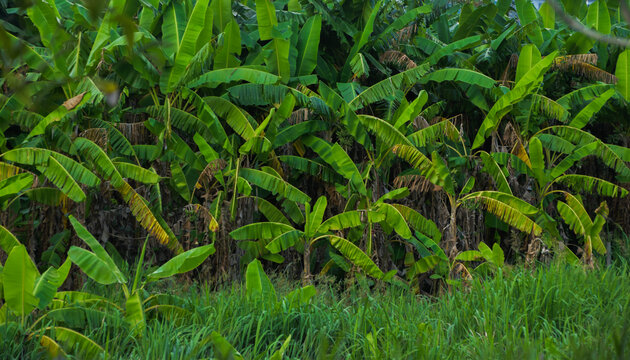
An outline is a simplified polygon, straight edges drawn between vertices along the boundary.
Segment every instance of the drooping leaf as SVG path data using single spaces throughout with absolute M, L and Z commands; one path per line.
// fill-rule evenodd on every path
M 222 98 L 216 97 L 207 97 L 203 99 L 219 117 L 223 118 L 230 127 L 245 140 L 248 140 L 254 136 L 254 131 L 246 116 L 237 106 Z
M 357 191 L 364 195 L 367 195 L 367 191 L 361 175 L 358 170 L 355 163 L 351 159 L 347 153 L 337 144 L 331 145 L 323 140 L 313 136 L 307 136 L 302 141 L 320 156 L 323 160 L 329 164 L 342 176 L 350 181 Z
M 617 185 L 605 180 L 590 176 L 575 174 L 566 174 L 568 175 L 563 175 L 555 179 L 555 182 L 566 186 L 574 191 L 586 193 L 596 193 L 603 196 L 616 197 L 624 197 L 628 194 L 627 190 Z
M 96 186 L 100 184 L 100 179 L 84 166 L 78 162 L 60 153 L 45 149 L 39 148 L 15 148 L 1 155 L 3 158 L 20 164 L 38 166 L 48 166 L 51 157 L 70 175 L 72 179 L 91 187 Z
M 60 343 L 67 353 L 75 354 L 82 358 L 89 359 L 103 358 L 107 356 L 107 352 L 98 344 L 86 336 L 74 330 L 63 327 L 56 326 L 51 328 L 54 332 L 55 339 Z
M 69 219 L 78 236 L 89 246 L 92 252 L 76 247 L 71 247 L 69 254 L 74 262 L 85 271 L 88 275 L 92 274 L 96 277 L 105 279 L 108 283 L 112 279 L 120 283 L 126 283 L 126 278 L 118 268 L 114 261 L 102 246 L 94 237 L 74 216 L 70 215 Z M 89 274 L 77 261 L 91 269 Z M 70 252 L 75 253 L 74 259 Z M 107 270 L 103 271 L 104 266 Z M 93 255 L 85 255 L 89 253 Z M 96 259 L 101 260 L 96 262 Z
M 16 237 L 7 229 L 4 226 L 0 225 L 0 247 L 7 255 L 10 254 L 13 248 L 20 245 L 20 243 Z
M 361 215 L 360 211 L 345 211 L 345 212 L 335 215 L 329 218 L 321 224 L 317 230 L 317 233 L 325 233 L 329 231 L 335 231 L 358 226 L 362 224 Z
M 538 209 L 526 202 L 511 195 L 505 193 L 493 191 L 480 191 L 468 195 L 463 198 L 461 202 L 474 201 L 483 205 L 488 212 L 492 213 L 507 224 L 526 233 L 534 233 L 536 236 L 542 232 L 542 228 L 527 216 L 537 213 Z
M 374 29 L 374 24 L 377 15 L 380 9 L 382 4 L 382 0 L 379 0 L 374 6 L 371 11 L 369 17 L 366 19 L 365 24 L 360 36 L 356 38 L 355 42 L 351 49 L 349 54 L 341 71 L 341 81 L 347 81 L 350 76 L 350 63 L 354 58 L 362 49 L 367 43 Z
M 224 68 L 222 69 L 210 71 L 203 74 L 187 84 L 187 87 L 193 88 L 198 87 L 205 87 L 214 88 L 222 84 L 227 84 L 231 82 L 242 81 L 258 84 L 274 84 L 279 80 L 278 76 L 272 74 L 261 70 L 245 68 Z
M 383 279 L 384 274 L 368 256 L 360 249 L 357 246 L 345 239 L 340 237 L 331 235 L 330 240 L 331 245 L 337 249 L 345 258 L 349 260 L 355 265 L 360 268 L 368 275 L 377 279 Z
M 18 193 L 26 189 L 31 187 L 34 181 L 34 175 L 27 173 L 22 173 L 0 181 L 0 197 L 7 197 Z
M 155 184 L 159 182 L 160 178 L 156 173 L 150 170 L 146 169 L 134 164 L 125 162 L 113 162 L 117 169 L 124 178 L 129 178 L 142 183 L 147 184 Z
M 398 211 L 398 209 L 391 204 L 385 203 L 380 203 L 377 210 L 385 215 L 384 222 L 396 231 L 396 233 L 404 239 L 410 238 L 412 234 L 403 215 Z
M 480 43 L 482 36 L 480 35 L 475 35 L 454 41 L 434 52 L 431 55 L 426 62 L 432 66 L 438 63 L 439 60 L 445 56 L 454 54 L 454 52 L 463 50 L 476 45 Z
M 384 143 L 389 149 L 397 145 L 404 145 L 411 146 L 412 144 L 402 133 L 389 123 L 386 121 L 376 117 L 368 115 L 358 115 L 360 122 Z
M 514 88 L 499 98 L 499 100 L 495 103 L 486 116 L 479 129 L 473 143 L 473 149 L 480 147 L 485 141 L 492 131 L 496 130 L 502 118 L 511 111 L 513 104 L 522 100 L 535 90 L 543 80 L 543 75 L 551 66 L 558 52 L 554 52 L 541 60 L 532 67 L 520 80 Z
M 77 148 L 96 168 L 100 174 L 110 181 L 111 185 L 121 194 L 124 200 L 128 203 L 132 213 L 141 225 L 145 229 L 161 243 L 166 245 L 172 250 L 176 252 L 181 252 L 182 248 L 177 239 L 166 223 L 155 216 L 147 204 L 146 200 L 141 196 L 124 180 L 107 154 L 97 145 L 88 139 L 82 138 L 77 138 L 74 143 Z
M 615 93 L 615 89 L 610 89 L 605 92 L 593 100 L 577 114 L 569 124 L 571 126 L 580 129 L 587 125 L 593 117 L 606 103 Z
M 310 197 L 297 188 L 281 178 L 269 174 L 269 173 L 259 170 L 247 168 L 244 168 L 239 170 L 239 176 L 245 179 L 252 184 L 269 191 L 273 194 L 276 194 L 290 200 L 303 203 L 310 202 Z
M 477 71 L 468 69 L 452 68 L 444 68 L 429 73 L 419 79 L 417 83 L 421 84 L 425 84 L 431 81 L 438 82 L 438 83 L 450 81 L 457 82 L 482 87 L 488 89 L 492 88 L 495 84 L 495 81 L 491 78 Z
M 511 189 L 507 181 L 507 179 L 503 171 L 489 154 L 485 152 L 481 152 L 481 157 L 484 164 L 484 168 L 487 173 L 492 177 L 498 190 L 505 193 L 512 194 Z
M 476 250 L 467 250 L 469 251 L 464 251 L 458 254 L 455 258 L 455 260 L 462 261 L 476 261 L 482 258 L 483 257 L 481 253 L 482 252 L 480 252 Z
M 279 235 L 269 242 L 265 247 L 267 250 L 273 254 L 276 254 L 289 248 L 293 246 L 300 241 L 300 239 L 304 237 L 304 233 L 298 230 L 291 230 L 286 232 Z
M 404 205 L 398 204 L 392 204 L 404 218 L 407 222 L 410 227 L 415 230 L 427 236 L 436 242 L 440 241 L 442 235 L 437 226 L 433 221 L 427 219 L 418 212 L 411 208 Z
M 35 283 L 33 291 L 33 295 L 39 299 L 37 306 L 40 310 L 44 309 L 49 305 L 53 298 L 56 293 L 60 279 L 60 275 L 54 267 L 50 267 L 40 276 L 39 276 Z
M 430 71 L 430 67 L 427 63 L 392 76 L 373 85 L 365 90 L 349 103 L 351 109 L 355 110 L 360 109 L 368 105 L 382 100 L 387 98 L 397 91 L 408 87 L 415 84 L 425 75 Z
M 431 256 L 424 257 L 417 261 L 412 265 L 410 270 L 407 276 L 412 278 L 419 274 L 425 273 L 431 270 L 437 266 L 441 260 L 439 256 L 435 255 L 429 255 Z
M 68 356 L 58 343 L 48 336 L 44 335 L 40 335 L 39 338 L 40 345 L 44 348 L 48 356 L 53 359 L 60 358 L 64 358 Z
M 200 246 L 182 253 L 174 257 L 154 271 L 147 275 L 147 280 L 152 281 L 191 271 L 200 265 L 205 259 L 216 251 L 213 243 L 208 245 Z
M 53 156 L 49 158 L 48 166 L 43 169 L 43 172 L 46 177 L 65 194 L 71 199 L 76 202 L 81 202 L 87 197 L 78 184 L 66 170 Z
M 595 84 L 582 87 L 571 92 L 563 96 L 556 100 L 557 103 L 563 107 L 568 109 L 578 107 L 582 104 L 596 97 L 601 95 L 609 89 L 613 88 L 613 85 L 609 84 Z M 620 79 L 618 74 L 617 77 Z
M 274 205 L 270 202 L 262 198 L 253 196 L 252 197 L 254 200 L 255 205 L 258 211 L 266 217 L 268 221 L 272 222 L 281 223 L 288 225 L 290 225 L 289 221 L 283 213 Z
M 93 253 L 87 250 L 74 246 L 69 249 L 68 254 L 73 263 L 75 263 L 85 274 L 98 283 L 105 285 L 113 284 L 119 281 L 114 273 L 110 271 L 110 265 Z
M 292 142 L 296 140 L 302 136 L 314 133 L 318 131 L 322 131 L 328 129 L 329 125 L 322 121 L 314 120 L 310 120 L 286 127 L 279 131 L 274 140 L 273 145 L 274 148 L 285 145 Z
M 292 226 L 282 223 L 263 222 L 259 223 L 254 223 L 243 226 L 231 232 L 230 235 L 233 239 L 238 240 L 258 239 L 269 240 L 276 238 L 278 236 L 294 229 Z

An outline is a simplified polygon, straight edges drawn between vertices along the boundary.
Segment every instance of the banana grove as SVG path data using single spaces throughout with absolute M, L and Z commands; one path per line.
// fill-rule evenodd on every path
M 563 22 L 549 2 L 534 6 L 529 0 L 470 1 L 208 0 L 35 0 L 27 2 L 0 0 L 0 271 L 0 321 L 38 324 L 37 316 L 71 320 L 75 303 L 99 303 L 89 316 L 107 318 L 107 308 L 121 313 L 134 336 L 144 336 L 147 319 L 158 314 L 169 317 L 186 312 L 160 294 L 150 294 L 145 285 L 178 274 L 208 282 L 234 281 L 245 275 L 252 293 L 264 293 L 272 307 L 285 302 L 307 302 L 315 290 L 308 286 L 319 273 L 341 278 L 365 275 L 379 282 L 404 284 L 415 292 L 439 292 L 461 284 L 473 276 L 516 264 L 531 266 L 556 260 L 596 268 L 622 254 L 623 244 L 615 241 L 629 234 L 630 132 L 630 49 L 589 37 Z M 564 0 L 562 14 L 607 37 L 626 38 L 630 32 L 621 0 L 598 0 L 592 3 Z M 29 332 L 55 354 L 76 343 L 85 358 L 105 350 L 81 333 L 86 314 L 52 332 Z M 306 287 L 279 303 L 261 266 L 301 279 Z M 105 286 L 117 286 L 125 297 L 120 304 L 79 290 L 86 279 Z M 233 349 L 217 332 L 206 340 Z M 138 261 L 135 275 L 128 278 L 129 262 Z

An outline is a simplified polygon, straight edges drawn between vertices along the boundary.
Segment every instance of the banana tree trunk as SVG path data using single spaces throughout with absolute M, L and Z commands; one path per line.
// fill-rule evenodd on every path
M 583 259 L 584 263 L 587 267 L 592 269 L 594 266 L 592 252 L 592 242 L 590 238 L 587 238 L 585 243 L 584 250 L 584 254 Z
M 457 224 L 456 220 L 457 210 L 457 205 L 455 200 L 449 196 L 450 204 L 450 218 L 448 230 L 448 234 L 446 244 L 446 252 L 448 255 L 450 260 L 452 260 L 456 257 L 458 253 L 457 244 Z
M 310 265 L 310 255 L 311 251 L 309 242 L 307 241 L 306 240 L 304 247 L 304 258 L 303 260 L 304 264 L 304 268 L 302 276 L 302 281 L 304 285 L 309 285 L 311 280 Z

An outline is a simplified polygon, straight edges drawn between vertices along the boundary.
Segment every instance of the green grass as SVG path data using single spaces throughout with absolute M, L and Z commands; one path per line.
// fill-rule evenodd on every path
M 519 269 L 485 280 L 475 280 L 466 288 L 436 297 L 415 296 L 405 289 L 368 289 L 365 283 L 341 290 L 331 283 L 319 283 L 318 292 L 309 305 L 295 309 L 266 307 L 246 300 L 245 289 L 241 286 L 215 291 L 197 286 L 179 290 L 177 302 L 191 313 L 176 320 L 156 319 L 149 321 L 146 334 L 141 338 L 133 338 L 122 321 L 94 321 L 83 333 L 106 348 L 113 358 L 130 359 L 174 359 L 213 358 L 213 350 L 206 337 L 213 331 L 218 331 L 247 359 L 267 359 L 290 334 L 291 340 L 284 358 L 303 359 L 424 359 L 493 359 L 583 359 L 627 358 L 630 353 L 628 342 L 630 319 L 630 271 L 625 266 L 606 270 L 586 271 L 580 268 L 562 267 L 541 268 L 535 272 Z M 24 342 L 24 329 L 14 327 L 0 327 L 0 353 L 9 358 L 38 358 L 34 342 Z M 284 294 L 297 285 L 275 278 L 278 294 Z

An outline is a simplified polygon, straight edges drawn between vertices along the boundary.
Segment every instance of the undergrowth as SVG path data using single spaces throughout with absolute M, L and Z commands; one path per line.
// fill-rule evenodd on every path
M 400 288 L 370 289 L 368 282 L 360 281 L 344 290 L 332 282 L 321 281 L 317 287 L 318 293 L 309 304 L 298 308 L 268 307 L 247 300 L 244 286 L 238 285 L 214 291 L 204 284 L 174 288 L 175 282 L 169 283 L 174 301 L 191 313 L 148 321 L 145 336 L 135 338 L 127 329 L 122 318 L 96 322 L 83 332 L 96 342 L 104 346 L 113 359 L 183 359 L 214 358 L 214 349 L 208 341 L 209 334 L 216 330 L 247 359 L 266 359 L 291 335 L 284 357 L 294 359 L 462 359 L 466 358 L 483 359 L 590 359 L 627 358 L 630 353 L 628 342 L 630 319 L 630 278 L 626 265 L 604 270 L 586 271 L 580 268 L 551 266 L 534 271 L 518 268 L 504 274 L 500 272 L 493 278 L 472 280 L 465 288 L 451 291 L 437 297 L 412 295 L 409 290 Z M 37 358 L 41 353 L 34 341 L 27 341 L 24 328 L 0 326 L 0 353 L 6 358 Z M 274 280 L 279 296 L 287 293 L 298 285 L 277 276 Z M 49 321 L 40 323 L 42 327 L 55 324 Z M 101 294 L 109 297 L 120 292 L 111 292 Z

